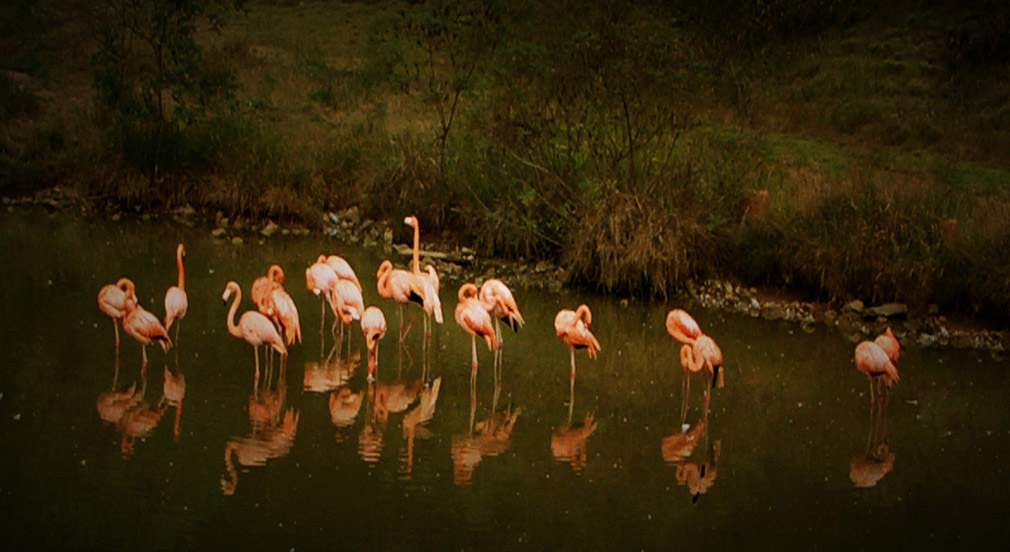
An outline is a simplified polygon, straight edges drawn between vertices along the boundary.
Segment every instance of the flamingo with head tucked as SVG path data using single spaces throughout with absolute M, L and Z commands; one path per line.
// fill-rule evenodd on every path
M 146 370 L 147 361 L 146 346 L 154 340 L 167 352 L 171 348 L 172 343 L 164 327 L 156 317 L 137 303 L 133 282 L 127 281 L 126 315 L 123 321 L 124 331 L 142 345 L 142 357 L 143 361 L 142 368 Z
M 267 275 L 257 277 L 252 284 L 250 294 L 252 300 L 262 313 L 267 314 L 264 309 L 267 298 L 270 292 L 277 286 L 283 283 L 284 279 L 284 273 L 282 268 L 276 264 L 272 264 L 268 270 Z
M 377 274 L 377 290 L 380 297 L 393 300 L 400 305 L 400 322 L 399 329 L 401 343 L 404 339 L 403 326 L 403 307 L 412 301 L 423 305 L 424 291 L 418 286 L 419 282 L 410 272 L 400 269 L 395 269 L 390 260 L 384 260 L 380 265 Z
M 334 327 L 339 324 L 342 336 L 344 332 L 344 326 L 348 326 L 355 320 L 360 320 L 365 309 L 361 292 L 350 281 L 341 279 L 337 282 L 336 286 L 331 294 L 331 307 L 335 315 Z
M 259 311 L 271 319 L 283 333 L 286 345 L 291 345 L 296 341 L 301 342 L 300 322 L 297 308 L 292 299 L 283 287 L 284 273 L 281 267 L 275 264 L 269 268 L 267 276 L 260 276 L 253 282 L 251 293 L 253 301 Z
M 317 296 L 321 298 L 321 323 L 320 330 L 321 334 L 324 326 L 325 318 L 325 309 L 326 301 L 331 298 L 331 294 L 339 279 L 333 269 L 328 264 L 318 259 L 317 262 L 310 266 L 306 270 L 306 283 L 308 290 L 312 292 Z
M 176 250 L 176 257 L 178 277 L 177 281 L 177 285 L 169 288 L 166 293 L 164 302 L 165 306 L 165 320 L 164 324 L 166 331 L 169 330 L 173 322 L 178 321 L 181 323 L 181 319 L 185 317 L 188 307 L 188 300 L 185 288 L 185 281 L 183 260 L 185 256 L 185 249 L 183 244 L 179 243 Z M 176 341 L 178 341 L 179 331 L 179 324 L 177 324 L 176 331 Z
M 598 341 L 589 329 L 592 321 L 592 315 L 588 305 L 582 304 L 575 311 L 564 309 L 557 313 L 554 323 L 557 336 L 570 348 L 571 368 L 570 384 L 573 389 L 576 375 L 576 369 L 574 353 L 577 348 L 585 348 L 590 358 L 595 359 L 601 347 Z
M 673 309 L 668 314 L 666 321 L 666 328 L 670 336 L 682 344 L 679 357 L 684 373 L 682 412 L 682 423 L 687 411 L 687 398 L 690 382 L 689 374 L 705 370 L 711 377 L 705 396 L 706 413 L 710 398 L 710 390 L 713 383 L 718 387 L 723 386 L 723 359 L 721 350 L 713 339 L 701 331 L 700 327 L 693 317 L 681 309 Z
M 99 292 L 97 298 L 100 310 L 112 319 L 114 326 L 116 348 L 118 352 L 119 342 L 118 321 L 122 320 L 127 314 L 126 305 L 126 299 L 129 294 L 128 289 L 133 289 L 133 284 L 128 278 L 121 278 L 114 284 L 109 284 L 102 287 Z M 132 300 L 136 301 L 135 293 Z
M 892 363 L 896 366 L 900 356 L 900 344 L 894 335 L 890 326 L 888 326 L 885 331 L 873 341 L 885 352 Z
M 875 342 L 863 341 L 856 346 L 854 359 L 857 369 L 868 376 L 870 383 L 870 398 L 872 402 L 875 394 L 875 385 L 878 380 L 882 380 L 887 389 L 899 379 L 897 369 L 891 361 L 886 351 Z
M 383 313 L 378 307 L 370 306 L 365 311 L 361 318 L 360 326 L 365 336 L 368 353 L 368 379 L 373 380 L 377 365 L 378 347 L 378 341 L 385 335 L 387 328 L 386 322 Z
M 455 319 L 458 325 L 471 336 L 472 348 L 471 381 L 472 392 L 476 381 L 476 374 L 478 366 L 476 343 L 477 336 L 482 337 L 490 350 L 494 351 L 500 347 L 488 313 L 478 299 L 478 288 L 472 283 L 463 283 L 458 292 L 458 298 L 459 302 L 455 310 Z
M 341 257 L 334 255 L 327 256 L 321 255 L 317 258 L 317 262 L 321 262 L 325 263 L 332 268 L 339 279 L 346 280 L 352 283 L 359 291 L 362 291 L 362 287 L 354 271 L 347 261 Z
M 276 329 L 267 317 L 257 311 L 248 311 L 243 314 L 238 324 L 233 321 L 241 298 L 241 289 L 235 281 L 229 281 L 222 296 L 222 301 L 227 302 L 230 296 L 234 293 L 235 297 L 228 314 L 227 321 L 227 327 L 230 334 L 235 337 L 245 340 L 254 347 L 256 360 L 255 383 L 258 384 L 260 374 L 258 356 L 259 346 L 265 344 L 280 353 L 283 362 L 287 353 L 286 346 Z

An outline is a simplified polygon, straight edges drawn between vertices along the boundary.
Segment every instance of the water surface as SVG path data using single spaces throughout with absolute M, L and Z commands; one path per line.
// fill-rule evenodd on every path
M 722 547 L 852 549 L 1010 545 L 1007 461 L 1010 457 L 1007 365 L 976 352 L 903 350 L 900 381 L 880 415 L 871 419 L 867 382 L 852 366 L 853 345 L 832 334 L 687 306 L 724 351 L 727 385 L 713 392 L 707 424 L 703 419 L 701 375 L 692 380 L 684 433 L 681 424 L 681 368 L 662 323 L 673 302 L 634 302 L 623 308 L 616 299 L 583 293 L 514 289 L 527 323 L 518 334 L 506 333 L 501 386 L 496 400 L 491 354 L 482 347 L 475 400 L 470 401 L 470 339 L 451 321 L 459 282 L 442 281 L 445 324 L 436 328 L 426 362 L 417 308 L 406 311 L 417 320 L 401 351 L 396 342 L 397 308 L 375 292 L 375 270 L 386 254 L 320 237 L 279 237 L 238 247 L 210 238 L 208 229 L 191 229 L 166 221 L 109 223 L 22 211 L 0 215 L 0 259 L 5 270 L 0 303 L 5 335 L 0 376 L 0 497 L 8 536 L 19 548 L 258 549 L 511 549 L 620 550 Z M 242 312 L 250 308 L 249 284 L 275 261 L 287 271 L 286 287 L 300 309 L 305 343 L 293 347 L 285 369 L 264 376 L 254 394 L 252 348 L 227 334 L 221 294 L 231 278 L 243 285 Z M 321 252 L 344 255 L 361 277 L 366 303 L 382 307 L 391 329 L 381 344 L 378 382 L 367 384 L 361 329 L 331 355 L 332 338 L 319 339 L 319 301 L 304 288 L 303 270 Z M 177 348 L 166 355 L 152 347 L 145 380 L 139 345 L 124 334 L 117 371 L 111 321 L 96 308 L 97 289 L 123 275 L 134 279 L 142 305 L 162 316 L 164 291 L 175 282 L 174 246 L 185 241 L 189 309 Z M 603 350 L 595 363 L 579 352 L 574 403 L 570 403 L 568 351 L 553 335 L 554 313 L 588 302 Z M 184 374 L 184 396 L 171 384 Z

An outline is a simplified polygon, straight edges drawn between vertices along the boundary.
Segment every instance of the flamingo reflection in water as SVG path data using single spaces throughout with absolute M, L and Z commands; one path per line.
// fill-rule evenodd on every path
M 167 366 L 164 369 L 164 378 L 162 400 L 162 405 L 175 408 L 175 414 L 173 426 L 173 431 L 174 441 L 179 442 L 181 431 L 181 413 L 186 390 L 186 383 L 185 374 L 180 371 L 177 375 L 172 373 Z
M 229 496 L 235 493 L 238 482 L 238 470 L 236 463 L 246 472 L 249 467 L 264 466 L 268 460 L 283 457 L 289 453 L 293 445 L 297 430 L 299 415 L 293 408 L 284 408 L 287 388 L 284 364 L 282 364 L 276 384 L 272 389 L 269 375 L 262 389 L 257 388 L 249 400 L 248 415 L 250 420 L 251 430 L 249 436 L 232 438 L 225 446 L 224 457 L 226 474 L 221 480 L 223 494 Z
M 683 371 L 682 394 L 683 398 L 681 416 L 683 422 L 686 417 L 690 384 L 690 374 L 705 371 L 709 377 L 704 397 L 704 408 L 707 415 L 712 387 L 724 387 L 724 373 L 722 352 L 714 340 L 702 332 L 697 322 L 683 309 L 673 309 L 668 314 L 666 321 L 666 328 L 669 335 L 682 345 L 679 354 L 679 358 Z
M 368 403 L 366 420 L 359 436 L 359 454 L 366 463 L 373 464 L 377 463 L 384 447 L 383 438 L 386 425 L 390 414 L 398 414 L 404 412 L 417 400 L 422 388 L 422 382 L 420 378 L 412 381 L 396 381 L 389 383 L 375 381 L 369 382 L 367 395 Z
M 441 384 L 441 377 L 437 377 L 430 385 L 424 387 L 420 393 L 418 403 L 404 415 L 402 423 L 403 436 L 406 442 L 405 456 L 402 472 L 404 478 L 409 479 L 411 475 L 414 461 L 414 443 L 416 436 L 425 439 L 430 438 L 431 434 L 424 425 L 433 418 Z
M 858 454 L 852 457 L 849 464 L 849 476 L 856 488 L 867 488 L 875 486 L 884 476 L 893 470 L 896 456 L 894 452 L 890 450 L 886 442 L 886 401 L 878 399 L 870 402 L 870 415 L 869 430 L 865 449 L 862 454 Z
M 572 421 L 575 399 L 574 386 L 570 386 L 569 408 L 567 420 L 555 430 L 551 438 L 551 452 L 558 462 L 569 463 L 576 474 L 580 474 L 587 462 L 587 440 L 594 432 L 597 426 L 594 414 L 589 412 L 580 423 L 573 425 Z
M 509 405 L 500 411 L 492 411 L 488 418 L 475 422 L 476 406 L 476 394 L 471 392 L 470 411 L 470 423 L 468 432 L 453 436 L 450 450 L 453 463 L 453 475 L 456 485 L 467 486 L 471 484 L 474 470 L 484 457 L 495 457 L 506 451 L 511 443 L 511 437 L 517 420 L 521 412 L 521 408 Z
M 119 368 L 118 355 L 115 362 L 113 383 L 110 390 L 100 393 L 96 402 L 96 409 L 101 419 L 109 424 L 117 425 L 125 413 L 133 408 L 141 401 L 143 394 L 136 389 L 137 385 L 135 381 L 128 387 L 121 390 L 117 389 L 117 384 Z
M 721 450 L 721 440 L 711 440 L 708 433 L 710 428 L 707 413 L 689 430 L 682 430 L 663 438 L 661 449 L 663 460 L 675 468 L 675 477 L 678 485 L 686 486 L 694 503 L 713 486 L 717 477 L 717 463 Z M 700 444 L 703 451 L 702 457 L 695 461 L 689 461 Z
M 336 390 L 347 384 L 357 370 L 360 363 L 360 352 L 356 352 L 350 355 L 345 359 L 336 354 L 339 345 L 335 342 L 332 349 L 328 355 L 316 361 L 306 361 L 303 379 L 303 389 L 308 392 L 325 393 Z
M 133 445 L 136 439 L 145 439 L 156 426 L 164 413 L 166 406 L 164 398 L 160 399 L 157 407 L 153 408 L 144 398 L 146 393 L 147 381 L 146 370 L 141 370 L 141 389 L 138 393 L 139 398 L 132 407 L 124 412 L 117 424 L 117 429 L 122 433 L 121 446 L 121 454 L 125 457 L 131 455 L 133 451 Z

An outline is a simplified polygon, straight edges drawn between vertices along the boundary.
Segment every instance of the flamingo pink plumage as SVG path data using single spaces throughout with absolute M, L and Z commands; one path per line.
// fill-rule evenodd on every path
M 143 362 L 142 367 L 146 369 L 147 362 L 146 347 L 152 341 L 157 341 L 165 352 L 172 347 L 172 343 L 162 323 L 151 313 L 146 310 L 137 303 L 133 283 L 128 281 L 126 307 L 127 313 L 123 320 L 124 331 L 142 345 L 142 355 Z
M 874 341 L 880 348 L 884 350 L 892 363 L 892 364 L 896 365 L 900 357 L 900 344 L 894 335 L 890 326 L 888 326 L 883 334 L 879 335 Z
M 425 333 L 430 335 L 430 317 L 434 317 L 436 323 L 441 324 L 443 320 L 439 295 L 440 279 L 433 265 L 428 264 L 424 272 L 420 271 L 419 252 L 419 223 L 416 216 L 412 215 L 404 218 L 404 223 L 413 228 L 412 268 L 411 272 L 416 280 L 416 287 L 421 290 L 421 305 L 426 315 L 425 320 L 426 324 Z
M 590 358 L 595 359 L 601 347 L 598 341 L 589 329 L 592 321 L 592 315 L 588 305 L 582 304 L 575 311 L 564 309 L 557 313 L 554 323 L 557 336 L 570 348 L 571 366 L 571 385 L 574 386 L 576 372 L 574 352 L 576 348 L 585 348 Z
M 225 303 L 234 292 L 235 298 L 228 313 L 227 322 L 227 327 L 230 334 L 235 337 L 245 340 L 254 347 L 256 359 L 255 383 L 259 381 L 259 371 L 258 352 L 259 346 L 265 344 L 280 353 L 283 361 L 287 353 L 286 347 L 281 337 L 269 319 L 261 313 L 251 310 L 244 313 L 236 326 L 234 319 L 241 297 L 241 289 L 235 281 L 228 281 L 222 299 Z
M 347 261 L 341 257 L 334 255 L 326 256 L 320 255 L 316 262 L 322 262 L 330 266 L 339 279 L 350 281 L 359 291 L 362 291 L 362 287 L 354 271 Z
M 133 289 L 133 282 L 126 278 L 121 278 L 114 284 L 109 284 L 102 287 L 98 294 L 97 299 L 100 310 L 112 319 L 114 326 L 116 347 L 118 351 L 119 343 L 118 321 L 123 319 L 127 315 L 126 305 L 126 301 L 128 294 L 127 289 Z M 136 301 L 136 296 L 134 295 L 132 300 Z
M 422 304 L 424 292 L 418 286 L 418 281 L 411 272 L 400 269 L 394 269 L 391 261 L 384 259 L 377 272 L 377 290 L 380 297 L 393 300 L 400 305 L 400 340 L 403 341 L 403 307 L 412 301 Z
M 378 348 L 378 342 L 385 334 L 387 330 L 387 326 L 385 318 L 382 312 L 378 307 L 370 306 L 365 311 L 361 318 L 360 324 L 362 331 L 365 336 L 368 353 L 368 378 L 373 379 L 377 364 Z
M 164 302 L 165 306 L 165 320 L 164 324 L 166 331 L 169 330 L 173 322 L 178 321 L 185 317 L 188 307 L 188 300 L 185 288 L 185 281 L 183 260 L 185 256 L 185 246 L 181 243 L 177 245 L 176 254 L 177 270 L 178 274 L 177 285 L 169 288 L 166 293 Z M 177 324 L 176 335 L 176 341 L 178 341 L 179 326 Z
M 337 319 L 334 324 L 340 324 L 342 335 L 344 326 L 349 326 L 353 320 L 360 320 L 364 310 L 363 298 L 360 290 L 349 280 L 339 279 L 331 295 L 331 307 Z
M 897 369 L 891 361 L 886 351 L 875 342 L 863 341 L 856 346 L 854 358 L 857 369 L 868 376 L 870 383 L 870 396 L 872 402 L 874 395 L 875 380 L 881 379 L 888 388 L 893 383 L 899 381 Z
M 698 324 L 687 312 L 681 309 L 673 309 L 668 314 L 666 321 L 666 328 L 670 336 L 682 344 L 687 345 L 693 343 L 702 333 Z
M 330 266 L 321 260 L 316 260 L 318 261 L 306 269 L 306 283 L 308 290 L 321 298 L 321 333 L 325 320 L 325 307 L 326 301 L 330 299 L 332 291 L 336 286 L 338 279 L 337 275 Z
M 478 288 L 472 283 L 463 283 L 458 292 L 458 298 L 459 302 L 455 310 L 455 319 L 458 325 L 471 335 L 472 347 L 472 370 L 471 379 L 473 384 L 478 366 L 476 348 L 476 336 L 481 336 L 492 351 L 499 347 L 490 316 L 478 299 Z
M 284 271 L 279 265 L 275 264 L 269 267 L 267 275 L 257 277 L 251 286 L 250 295 L 253 302 L 262 313 L 269 314 L 264 310 L 267 308 L 266 301 L 270 292 L 278 285 L 282 284 L 284 280 Z

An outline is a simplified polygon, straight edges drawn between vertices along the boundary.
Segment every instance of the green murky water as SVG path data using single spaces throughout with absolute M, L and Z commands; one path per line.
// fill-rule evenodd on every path
M 207 229 L 192 230 L 166 222 L 87 222 L 33 211 L 0 214 L 0 250 L 4 275 L 0 293 L 5 346 L 0 351 L 0 496 L 8 540 L 20 548 L 257 549 L 515 549 L 628 550 L 744 546 L 748 548 L 894 549 L 1007 545 L 1010 540 L 1010 427 L 1008 366 L 980 353 L 903 351 L 900 380 L 882 414 L 871 420 L 866 381 L 852 366 L 853 345 L 827 333 L 802 334 L 795 326 L 688 308 L 723 348 L 727 386 L 714 392 L 707 424 L 702 423 L 702 379 L 693 382 L 685 434 L 681 434 L 681 372 L 662 321 L 672 304 L 645 302 L 622 307 L 614 299 L 586 294 L 514 290 L 528 324 L 519 334 L 506 334 L 502 382 L 496 402 L 490 352 L 481 349 L 475 403 L 469 394 L 469 338 L 451 321 L 459 282 L 443 281 L 442 298 L 446 323 L 436 329 L 425 361 L 419 315 L 402 351 L 395 342 L 397 308 L 376 296 L 374 272 L 384 255 L 319 237 L 282 237 L 238 247 L 212 240 Z M 221 294 L 230 278 L 244 286 L 242 311 L 251 308 L 247 286 L 274 261 L 289 274 L 285 284 L 301 311 L 305 343 L 294 347 L 283 373 L 277 366 L 253 394 L 253 349 L 227 334 Z M 350 346 L 332 354 L 319 338 L 319 301 L 304 288 L 303 270 L 321 252 L 341 254 L 358 270 L 367 303 L 383 308 L 391 329 L 381 344 L 378 382 L 365 382 L 364 339 L 356 328 Z M 124 335 L 117 373 L 111 323 L 96 307 L 96 291 L 121 276 L 133 278 L 142 304 L 160 316 L 164 291 L 175 282 L 174 244 L 185 241 L 189 307 L 178 348 L 167 355 L 153 348 L 145 382 L 139 345 Z M 603 352 L 595 363 L 579 353 L 574 405 L 569 405 L 568 352 L 552 332 L 555 312 L 589 302 Z M 185 396 L 166 388 L 165 363 L 173 379 L 185 375 Z M 440 377 L 436 400 L 430 383 Z

